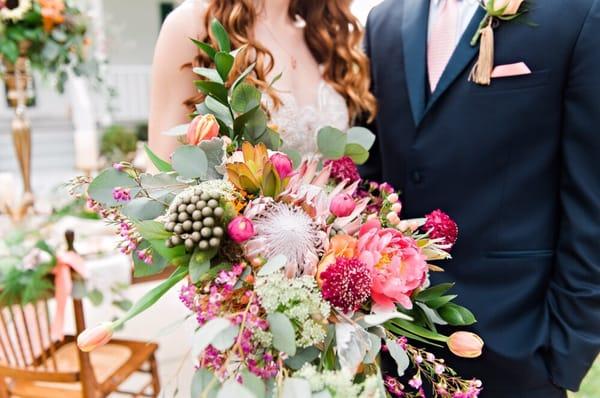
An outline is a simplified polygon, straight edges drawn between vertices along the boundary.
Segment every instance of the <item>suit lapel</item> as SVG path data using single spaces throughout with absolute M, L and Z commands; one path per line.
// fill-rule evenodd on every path
M 419 125 L 424 115 L 426 106 L 426 66 L 427 62 L 426 55 L 428 28 L 429 0 L 405 0 L 403 3 L 402 37 L 404 56 L 404 60 L 406 79 L 410 101 L 412 114 L 416 125 Z
M 465 31 L 441 77 L 436 89 L 432 94 L 423 113 L 427 113 L 457 78 L 471 62 L 478 52 L 479 46 L 471 46 L 470 42 L 472 37 L 475 33 L 485 13 L 484 9 L 479 7 L 472 19 L 469 25 Z

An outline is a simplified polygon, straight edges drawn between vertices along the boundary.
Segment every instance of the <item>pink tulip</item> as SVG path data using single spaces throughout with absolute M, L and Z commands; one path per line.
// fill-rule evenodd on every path
M 187 133 L 187 140 L 189 145 L 198 145 L 202 141 L 218 137 L 220 129 L 220 127 L 215 117 L 211 113 L 206 115 L 200 115 L 195 117 L 190 124 Z
M 484 344 L 483 340 L 478 335 L 468 332 L 460 331 L 452 334 L 449 338 L 447 344 L 451 352 L 459 357 L 468 358 L 475 358 L 481 355 Z
M 248 240 L 254 236 L 255 232 L 253 224 L 251 220 L 243 216 L 236 216 L 228 225 L 228 234 L 233 241 L 240 244 Z
M 274 168 L 279 176 L 282 180 L 289 176 L 293 171 L 293 166 L 292 162 L 286 154 L 280 153 L 274 153 L 270 158 L 271 163 L 272 163 Z
M 77 344 L 80 350 L 85 352 L 89 352 L 94 350 L 108 343 L 112 339 L 113 333 L 113 328 L 111 323 L 104 323 L 102 324 L 90 329 L 87 329 L 78 336 L 77 340 Z
M 337 217 L 345 217 L 350 216 L 356 207 L 356 203 L 350 195 L 346 194 L 339 194 L 334 197 L 330 205 L 330 212 Z

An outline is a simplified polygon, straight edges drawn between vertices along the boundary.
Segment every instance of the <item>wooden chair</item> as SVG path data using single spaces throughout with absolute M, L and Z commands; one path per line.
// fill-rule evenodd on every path
M 159 376 L 155 355 L 158 345 L 153 343 L 114 339 L 108 344 L 90 353 L 84 353 L 77 348 L 75 336 L 65 336 L 63 341 L 58 342 L 51 339 L 50 326 L 51 320 L 48 299 L 43 299 L 33 304 L 0 307 L 0 398 L 99 398 L 108 397 L 112 392 L 138 397 L 157 397 L 160 390 Z M 120 390 L 120 385 L 135 373 L 145 373 L 150 380 L 137 392 Z M 80 333 L 86 328 L 82 300 L 73 299 L 76 333 Z M 69 246 L 72 250 L 72 234 L 67 233 Z M 151 389 L 151 393 L 145 392 Z

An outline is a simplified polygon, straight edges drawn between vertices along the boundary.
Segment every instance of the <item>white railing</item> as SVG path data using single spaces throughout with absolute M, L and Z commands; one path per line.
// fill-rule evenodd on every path
M 112 99 L 111 106 L 115 122 L 139 122 L 147 120 L 149 112 L 150 84 L 150 73 L 151 67 L 147 65 L 111 65 L 108 67 L 107 80 L 108 85 L 116 90 L 116 97 Z

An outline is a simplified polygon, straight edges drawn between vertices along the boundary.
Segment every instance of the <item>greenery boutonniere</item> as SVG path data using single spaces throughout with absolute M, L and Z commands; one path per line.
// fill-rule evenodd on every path
M 474 46 L 480 41 L 480 49 L 478 61 L 474 66 L 468 79 L 480 85 L 490 85 L 491 81 L 491 76 L 494 65 L 494 36 L 493 29 L 499 21 L 509 21 L 518 17 L 527 12 L 525 5 L 525 0 L 482 0 L 481 6 L 485 9 L 486 13 L 480 24 L 478 29 L 471 41 L 471 45 Z

